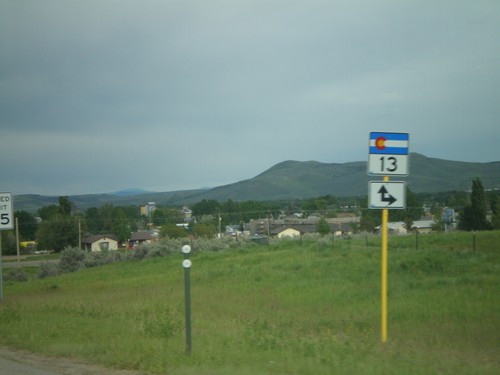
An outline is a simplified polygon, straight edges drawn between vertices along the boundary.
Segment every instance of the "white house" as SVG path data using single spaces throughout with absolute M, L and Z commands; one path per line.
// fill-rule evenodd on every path
M 118 242 L 113 236 L 109 235 L 96 235 L 92 236 L 85 237 L 82 241 L 82 246 L 83 250 L 88 251 L 94 252 L 99 251 L 118 250 Z
M 427 233 L 431 232 L 434 222 L 433 220 L 420 220 L 412 222 L 412 231 L 417 231 L 417 229 L 419 233 Z M 388 230 L 389 234 L 394 234 L 398 235 L 409 234 L 406 228 L 406 224 L 403 222 L 388 222 Z M 379 232 L 382 226 L 377 226 L 376 228 Z
M 294 227 L 283 226 L 272 231 L 271 234 L 275 235 L 279 238 L 284 238 L 288 237 L 291 238 L 296 237 L 300 237 L 302 233 L 299 229 L 293 228 Z

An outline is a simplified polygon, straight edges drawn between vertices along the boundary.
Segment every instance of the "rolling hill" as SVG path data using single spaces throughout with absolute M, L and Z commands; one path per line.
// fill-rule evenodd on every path
M 81 210 L 100 206 L 107 203 L 115 205 L 141 205 L 151 201 L 164 205 L 179 205 L 193 203 L 206 199 L 224 201 L 228 199 L 265 201 L 276 200 L 301 199 L 330 194 L 337 196 L 366 196 L 368 181 L 382 178 L 367 176 L 367 162 L 331 163 L 323 163 L 315 161 L 285 161 L 277 164 L 253 178 L 209 189 L 202 189 L 156 193 L 147 192 L 132 195 L 114 194 L 94 194 L 69 196 L 70 200 Z M 500 189 L 500 161 L 484 163 L 460 162 L 427 157 L 413 152 L 410 156 L 410 172 L 407 178 L 393 178 L 393 180 L 405 180 L 413 192 L 465 191 L 470 189 L 472 180 L 479 176 L 485 189 Z M 15 209 L 33 212 L 44 206 L 57 203 L 58 197 L 51 197 L 36 195 L 15 195 Z

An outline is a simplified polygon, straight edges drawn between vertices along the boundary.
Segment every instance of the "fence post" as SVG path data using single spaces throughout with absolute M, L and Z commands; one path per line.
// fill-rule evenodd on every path
M 416 229 L 416 251 L 420 250 L 419 249 L 419 231 L 417 227 Z

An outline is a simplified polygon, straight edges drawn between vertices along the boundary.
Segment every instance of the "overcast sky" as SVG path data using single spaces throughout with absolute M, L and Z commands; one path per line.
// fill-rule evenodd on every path
M 251 178 L 285 159 L 337 163 L 368 160 L 368 135 L 370 131 L 393 131 L 410 133 L 410 150 L 427 156 L 451 160 L 481 162 L 500 161 L 500 0 L 363 1 L 349 0 L 175 1 L 77 0 L 0 0 L 0 191 L 60 195 L 109 192 L 133 187 L 156 191 L 167 191 L 217 186 Z

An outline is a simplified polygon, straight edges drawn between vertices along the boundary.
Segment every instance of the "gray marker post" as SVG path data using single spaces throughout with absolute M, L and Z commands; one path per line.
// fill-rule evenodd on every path
M 182 263 L 184 270 L 185 301 L 185 310 L 186 332 L 186 353 L 190 356 L 192 347 L 191 342 L 191 308 L 190 285 L 190 268 L 192 263 L 189 257 L 191 250 L 191 245 L 184 245 L 182 248 L 182 252 L 184 256 L 184 259 Z

